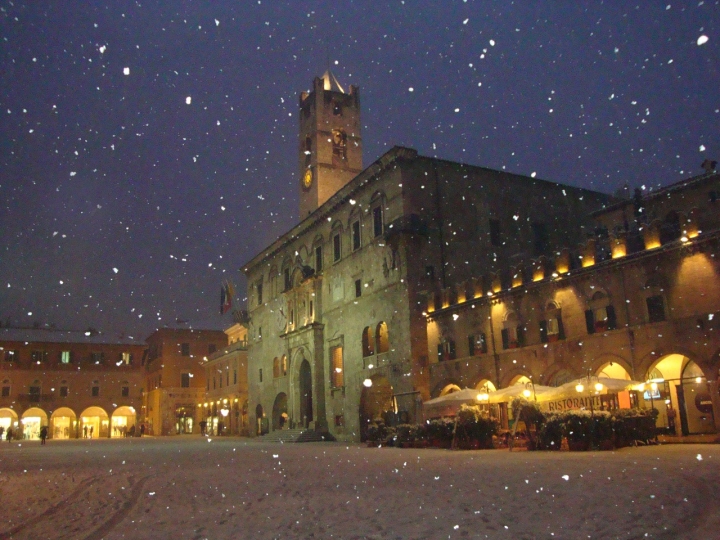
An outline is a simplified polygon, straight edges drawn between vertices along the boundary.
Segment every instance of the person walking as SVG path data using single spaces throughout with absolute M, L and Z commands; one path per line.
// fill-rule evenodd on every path
M 92 439 L 93 437 L 94 426 L 90 426 L 89 431 L 89 438 Z
M 4 432 L 4 427 L 2 426 L 0 426 L 0 440 L 2 440 Z
M 45 445 L 48 433 L 48 427 L 46 426 L 42 426 L 40 430 L 40 435 L 41 445 Z
M 87 438 L 88 432 L 88 426 L 84 426 L 83 429 L 83 438 Z
M 11 427 L 8 427 L 6 434 L 6 439 L 9 444 L 12 441 L 13 431 Z
M 145 432 L 145 424 L 141 424 L 140 427 L 140 437 L 144 436 Z

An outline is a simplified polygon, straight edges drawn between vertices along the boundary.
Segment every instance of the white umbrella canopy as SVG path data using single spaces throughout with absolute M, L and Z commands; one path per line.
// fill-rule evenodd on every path
M 477 397 L 482 391 L 470 388 L 465 389 L 449 393 L 439 397 L 430 400 L 423 403 L 423 409 L 425 417 L 455 416 L 457 412 L 462 404 L 479 404 Z
M 555 389 L 552 387 L 537 385 L 531 386 L 523 384 L 516 384 L 505 388 L 500 389 L 496 391 L 488 393 L 488 398 L 487 403 L 495 404 L 496 403 L 508 403 L 517 397 L 525 397 L 524 392 L 526 389 L 530 391 L 530 396 L 526 399 L 533 400 L 535 396 L 539 402 L 541 396 Z
M 640 389 L 644 383 L 637 381 L 602 377 L 598 378 L 591 378 L 589 383 L 587 377 L 582 378 L 571 381 L 542 394 L 542 396 L 538 395 L 538 401 L 550 401 L 592 395 L 601 395 L 617 393 L 626 390 L 633 390 Z M 579 393 L 576 388 L 578 384 L 582 384 L 584 387 L 583 393 Z M 594 387 L 598 383 L 602 384 L 602 389 L 598 390 Z

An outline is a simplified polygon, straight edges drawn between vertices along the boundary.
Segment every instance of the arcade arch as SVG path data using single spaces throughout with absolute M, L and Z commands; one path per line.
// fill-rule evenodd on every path
M 440 392 L 439 396 L 443 396 L 452 393 L 462 390 L 461 389 L 459 385 L 451 383 L 444 386 Z
M 288 419 L 288 401 L 287 394 L 283 392 L 279 392 L 276 397 L 273 405 L 272 418 L 272 430 L 278 430 L 283 429 Z
M 0 428 L 3 428 L 3 437 L 9 428 L 15 429 L 18 425 L 18 418 L 17 414 L 14 410 L 7 408 L 0 408 Z
M 381 375 L 375 375 L 369 379 L 370 384 L 364 383 L 361 393 L 360 400 L 360 433 L 362 442 L 367 441 L 367 430 L 371 422 L 382 420 L 388 425 L 389 421 L 388 414 L 396 412 L 393 397 L 393 388 L 388 379 Z
M 493 392 L 497 390 L 493 382 L 488 379 L 482 379 L 476 384 L 474 388 L 486 392 Z
M 76 430 L 77 426 L 77 421 L 76 416 L 73 410 L 67 407 L 60 407 L 53 412 L 50 419 L 49 430 L 49 434 L 52 439 L 63 439 L 76 438 L 77 436 Z
M 600 366 L 596 371 L 597 378 L 608 378 L 626 380 L 632 380 L 629 372 L 625 368 L 624 366 L 619 363 L 611 361 Z
M 705 374 L 699 365 L 690 358 L 679 353 L 664 355 L 649 367 L 647 379 L 649 383 L 645 389 L 643 397 L 659 412 L 657 425 L 664 428 L 672 435 L 689 435 L 715 432 L 712 405 Z
M 112 413 L 111 430 L 111 437 L 123 437 L 132 430 L 130 429 L 136 425 L 136 412 L 134 408 L 130 406 L 120 406 Z
M 79 436 L 85 438 L 93 438 L 108 437 L 109 421 L 106 411 L 100 407 L 96 406 L 92 406 L 87 408 L 81 413 L 80 418 Z
M 48 419 L 45 411 L 37 407 L 31 407 L 24 412 L 20 422 L 22 426 L 23 438 L 26 439 L 39 439 L 40 427 L 48 425 Z

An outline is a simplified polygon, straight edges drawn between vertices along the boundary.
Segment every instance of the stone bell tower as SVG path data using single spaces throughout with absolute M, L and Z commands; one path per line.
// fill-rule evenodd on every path
M 359 88 L 351 85 L 346 92 L 331 72 L 327 70 L 323 76 L 314 79 L 312 91 L 300 93 L 299 160 L 300 220 L 304 219 L 332 196 L 362 170 L 362 141 L 361 136 Z

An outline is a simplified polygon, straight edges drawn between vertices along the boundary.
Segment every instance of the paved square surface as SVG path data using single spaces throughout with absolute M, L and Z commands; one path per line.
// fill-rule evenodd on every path
M 615 538 L 720 538 L 720 445 L 674 445 L 625 449 L 614 452 L 561 453 L 374 448 L 336 443 L 272 444 L 233 439 L 187 437 L 80 441 L 50 441 L 43 448 L 36 441 L 0 445 L 0 538 L 114 539 L 331 538 L 363 539 L 448 538 L 546 539 Z

